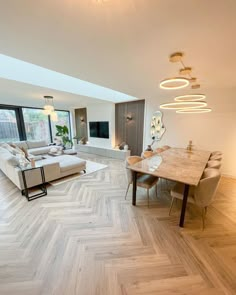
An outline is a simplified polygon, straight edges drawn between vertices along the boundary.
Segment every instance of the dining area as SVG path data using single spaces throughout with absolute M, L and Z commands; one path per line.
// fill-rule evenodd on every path
M 141 156 L 131 156 L 126 159 L 126 168 L 128 184 L 125 197 L 127 196 L 131 183 L 132 185 L 132 206 L 138 205 L 137 198 L 137 188 L 140 187 L 147 190 L 148 207 L 150 208 L 149 200 L 151 189 L 154 187 L 156 198 L 158 198 L 157 188 L 159 184 L 161 185 L 163 181 L 173 183 L 169 192 L 171 201 L 169 205 L 169 215 L 171 215 L 172 210 L 175 200 L 181 200 L 181 209 L 179 213 L 179 227 L 184 227 L 187 204 L 190 203 L 201 209 L 202 228 L 205 229 L 206 223 L 207 209 L 214 200 L 221 176 L 220 167 L 221 169 L 222 155 L 220 151 L 212 151 L 199 150 L 192 147 L 190 142 L 187 148 L 179 148 L 171 147 L 167 145 L 159 147 L 152 151 L 144 151 Z

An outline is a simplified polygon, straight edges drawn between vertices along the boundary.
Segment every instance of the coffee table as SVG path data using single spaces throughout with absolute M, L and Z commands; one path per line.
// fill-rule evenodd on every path
M 69 150 L 65 150 L 63 151 L 65 155 L 77 155 L 77 151 L 76 151 L 72 149 L 67 149 Z

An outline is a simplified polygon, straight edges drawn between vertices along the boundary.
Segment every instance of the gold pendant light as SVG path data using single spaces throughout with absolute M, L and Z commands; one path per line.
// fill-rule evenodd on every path
M 179 71 L 180 77 L 177 77 L 165 79 L 160 82 L 160 88 L 170 90 L 180 89 L 186 87 L 190 84 L 192 89 L 199 89 L 201 84 L 197 83 L 197 78 L 191 75 L 192 67 L 185 66 L 182 59 L 184 55 L 182 52 L 175 52 L 169 56 L 169 61 L 173 63 L 181 62 L 182 67 Z M 204 94 L 186 94 L 184 95 L 179 95 L 174 98 L 175 102 L 171 102 L 162 104 L 160 106 L 161 109 L 177 110 L 176 113 L 204 113 L 212 111 L 210 108 L 203 108 L 207 106 L 207 103 L 203 101 L 206 97 Z M 181 77 L 186 76 L 188 77 Z

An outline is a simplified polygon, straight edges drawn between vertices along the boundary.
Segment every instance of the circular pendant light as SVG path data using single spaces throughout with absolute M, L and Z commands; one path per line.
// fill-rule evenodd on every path
M 194 108 L 190 109 L 181 109 L 176 111 L 176 113 L 187 114 L 202 113 L 207 113 L 212 111 L 212 109 L 210 108 Z
M 175 110 L 192 109 L 201 108 L 207 106 L 207 104 L 206 102 L 196 101 L 182 101 L 184 102 L 179 102 L 167 103 L 160 105 L 160 108 L 163 109 Z
M 173 99 L 176 101 L 184 102 L 189 101 L 200 101 L 205 99 L 207 97 L 203 94 L 188 94 L 190 95 L 185 95 L 177 96 Z
M 176 77 L 172 78 L 169 78 L 165 79 L 160 82 L 160 88 L 169 90 L 180 89 L 188 86 L 190 82 L 189 81 L 188 79 L 180 77 Z

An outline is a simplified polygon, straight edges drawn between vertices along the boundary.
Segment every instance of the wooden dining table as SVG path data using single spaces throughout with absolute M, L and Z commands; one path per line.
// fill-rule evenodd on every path
M 137 174 L 140 173 L 147 174 L 184 184 L 183 199 L 179 224 L 180 228 L 184 226 L 185 213 L 189 190 L 189 186 L 197 186 L 201 178 L 208 161 L 210 157 L 211 152 L 208 151 L 198 150 L 187 151 L 186 149 L 178 148 L 171 148 L 164 151 L 159 154 L 143 160 L 133 165 L 128 166 L 133 171 L 133 188 L 132 203 L 135 207 L 136 203 L 137 179 Z

